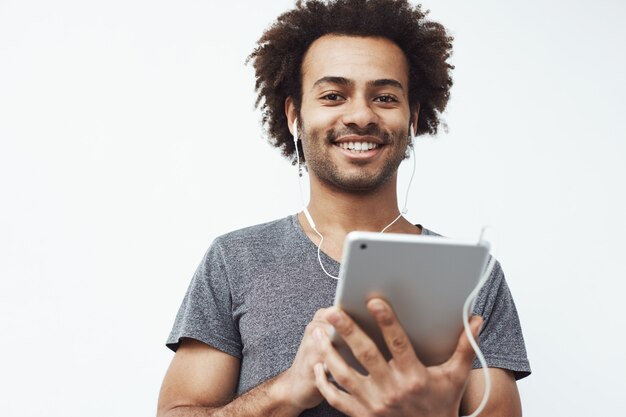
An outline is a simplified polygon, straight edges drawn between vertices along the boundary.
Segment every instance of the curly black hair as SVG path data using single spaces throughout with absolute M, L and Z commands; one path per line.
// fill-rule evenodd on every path
M 299 114 L 302 96 L 301 85 L 301 64 L 308 49 L 315 40 L 327 34 L 386 38 L 397 44 L 405 54 L 409 65 L 409 102 L 411 110 L 420 105 L 417 134 L 436 134 L 440 123 L 439 115 L 445 108 L 449 99 L 452 80 L 450 73 L 454 67 L 447 62 L 452 52 L 452 38 L 441 24 L 426 19 L 428 11 L 423 11 L 421 5 L 413 6 L 406 0 L 298 0 L 294 9 L 281 14 L 274 24 L 265 31 L 247 61 L 252 61 L 256 76 L 255 90 L 258 94 L 255 106 L 261 109 L 263 126 L 268 134 L 270 143 L 281 149 L 283 154 L 295 163 L 295 148 L 285 112 L 285 99 L 291 97 Z M 304 162 L 303 152 L 300 153 L 301 162 Z

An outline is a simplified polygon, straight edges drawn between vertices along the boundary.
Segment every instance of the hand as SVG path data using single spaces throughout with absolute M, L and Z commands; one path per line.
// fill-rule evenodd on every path
M 354 355 L 368 372 L 367 376 L 362 375 L 348 365 L 333 347 L 326 333 L 319 337 L 323 350 L 323 359 L 314 368 L 318 389 L 331 406 L 350 416 L 435 416 L 439 417 L 458 416 L 460 403 L 471 368 L 474 353 L 464 332 L 460 336 L 455 352 L 447 362 L 437 366 L 425 367 L 417 357 L 407 336 L 389 305 L 380 299 L 371 299 L 367 306 L 381 330 L 392 357 L 390 361 L 386 361 L 375 344 L 343 311 L 334 307 L 326 311 L 325 316 L 350 347 Z M 475 339 L 482 324 L 482 317 L 474 317 L 469 321 Z M 344 392 L 328 381 L 322 362 L 324 363 Z
M 283 397 L 287 399 L 291 406 L 302 411 L 317 406 L 322 402 L 323 398 L 318 389 L 315 382 L 315 377 L 313 369 L 314 365 L 322 361 L 322 351 L 319 342 L 320 338 L 320 334 L 325 334 L 327 328 L 330 324 L 323 318 L 329 309 L 320 309 L 315 314 L 313 318 L 305 329 L 303 337 L 291 367 L 278 377 L 276 383 L 280 385 L 283 393 Z

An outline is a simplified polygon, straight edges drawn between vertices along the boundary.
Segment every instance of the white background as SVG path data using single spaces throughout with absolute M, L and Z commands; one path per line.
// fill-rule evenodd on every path
M 294 168 L 264 141 L 254 101 L 252 68 L 243 64 L 254 43 L 274 17 L 294 4 L 291 0 L 231 2 L 195 1 L 36 1 L 0 0 L 0 414 L 8 416 L 154 416 L 159 386 L 172 355 L 163 345 L 192 274 L 213 237 L 233 229 L 284 216 L 299 210 Z M 444 23 L 455 37 L 453 96 L 445 116 L 450 131 L 417 143 L 418 171 L 409 202 L 409 218 L 443 234 L 457 238 L 475 237 L 484 223 L 497 227 L 497 251 L 517 303 L 534 374 L 519 383 L 526 416 L 605 416 L 623 413 L 626 367 L 624 343 L 624 235 L 626 231 L 624 187 L 626 67 L 624 47 L 626 6 L 620 1 L 426 1 L 432 17 Z M 402 167 L 401 190 L 406 183 L 409 167 Z

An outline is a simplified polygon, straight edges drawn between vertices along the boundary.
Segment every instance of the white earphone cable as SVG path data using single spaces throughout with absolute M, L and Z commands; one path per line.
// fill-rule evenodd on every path
M 410 190 L 412 183 L 416 170 L 416 159 L 414 147 L 415 141 L 415 133 L 413 127 L 414 126 L 410 126 L 411 140 L 411 150 L 413 157 L 413 167 L 412 171 L 406 191 L 405 196 L 403 209 L 402 209 L 400 214 L 388 225 L 383 229 L 382 229 L 380 233 L 383 233 L 404 215 L 408 212 L 408 199 Z
M 299 150 L 298 145 L 299 133 L 298 135 L 297 118 L 293 124 L 293 137 L 295 148 L 296 155 L 297 159 L 298 179 L 298 188 L 300 200 L 304 207 L 304 198 L 302 188 L 302 183 L 301 179 L 302 175 L 302 167 L 300 163 Z
M 312 218 L 304 202 L 301 180 L 302 172 L 299 155 L 298 144 L 298 133 L 297 118 L 293 124 L 293 135 L 298 167 L 298 187 L 304 214 L 311 227 L 320 238 L 320 242 L 317 246 L 317 253 L 318 261 L 324 273 L 329 277 L 338 280 L 338 277 L 331 274 L 325 268 L 321 259 L 321 249 L 324 239 L 323 235 L 318 231 Z M 411 149 L 413 156 L 413 167 L 411 175 L 405 195 L 404 205 L 402 210 L 397 217 L 379 232 L 383 233 L 399 220 L 402 216 L 408 212 L 408 197 L 416 169 L 416 161 L 414 148 L 415 138 L 415 134 L 413 126 L 409 126 L 410 132 Z
M 488 364 L 487 363 L 482 352 L 472 334 L 469 322 L 469 315 L 472 311 L 478 294 L 488 279 L 492 272 L 496 262 L 496 258 L 492 256 L 478 283 L 466 299 L 463 308 L 463 322 L 464 330 L 469 342 L 473 349 L 482 367 L 485 380 L 485 387 L 483 397 L 480 404 L 474 412 L 468 416 L 463 417 L 476 417 L 482 412 L 488 401 L 491 389 L 491 381 Z
M 467 417 L 476 417 L 482 412 L 488 401 L 491 389 L 491 380 L 488 365 L 482 352 L 472 334 L 469 322 L 469 315 L 473 309 L 478 294 L 492 272 L 496 262 L 495 257 L 491 257 L 489 262 L 479 281 L 473 290 L 465 300 L 463 308 L 463 322 L 464 330 L 470 344 L 475 352 L 484 372 L 485 382 L 485 390 L 481 402 L 475 411 Z M 339 278 L 331 274 L 325 268 L 321 259 L 321 249 L 324 239 L 323 235 L 318 231 L 312 217 L 304 203 L 301 180 L 302 174 L 302 168 L 300 164 L 298 145 L 298 139 L 297 120 L 294 120 L 293 127 L 293 134 L 297 160 L 298 170 L 298 187 L 304 214 L 311 227 L 320 238 L 320 242 L 317 246 L 317 256 L 319 264 L 324 273 L 329 277 L 337 280 Z M 410 128 L 411 148 L 413 156 L 413 167 L 410 179 L 407 188 L 405 196 L 404 206 L 400 214 L 379 233 L 384 232 L 401 218 L 407 211 L 408 197 L 416 169 L 416 160 L 414 147 L 415 141 L 415 133 L 412 125 Z M 484 227 L 480 239 L 481 242 L 484 232 Z

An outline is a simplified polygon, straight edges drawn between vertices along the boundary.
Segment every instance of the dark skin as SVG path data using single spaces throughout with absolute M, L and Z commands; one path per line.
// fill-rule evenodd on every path
M 371 299 L 367 306 L 370 313 L 375 319 L 381 330 L 393 358 L 389 361 L 385 360 L 368 336 L 351 321 L 347 315 L 338 309 L 330 309 L 327 318 L 350 346 L 355 355 L 367 370 L 370 375 L 364 376 L 347 366 L 330 343 L 329 338 L 322 333 L 316 333 L 324 350 L 323 359 L 328 369 L 336 380 L 347 392 L 342 391 L 328 381 L 322 365 L 317 364 L 315 368 L 316 382 L 321 393 L 332 406 L 351 416 L 420 415 L 456 416 L 474 354 L 467 339 L 462 336 L 452 357 L 442 365 L 427 368 L 422 364 L 412 348 L 407 336 L 397 320 L 390 306 L 380 299 Z M 472 322 L 472 332 L 475 338 L 482 323 L 481 318 L 475 317 Z
M 454 355 L 442 365 L 426 368 L 416 355 L 391 306 L 380 299 L 371 299 L 367 306 L 379 326 L 393 357 L 387 362 L 370 338 L 343 312 L 335 307 L 318 310 L 306 328 L 292 365 L 284 372 L 237 398 L 234 394 L 239 374 L 240 360 L 200 342 L 188 339 L 183 341 L 175 356 L 164 380 L 159 400 L 158 416 L 255 416 L 262 415 L 295 416 L 325 400 L 332 406 L 351 416 L 456 416 L 471 413 L 481 401 L 484 389 L 483 371 L 470 369 L 474 353 L 465 334 L 460 334 Z M 380 231 L 399 215 L 396 192 L 398 156 L 406 152 L 409 120 L 417 120 L 418 109 L 411 109 L 408 103 L 408 68 L 401 49 L 386 39 L 324 36 L 311 45 L 302 66 L 302 105 L 299 113 L 302 144 L 307 157 L 311 186 L 310 212 L 324 238 L 324 251 L 336 260 L 341 258 L 343 238 L 351 230 Z M 494 388 L 488 406 L 480 416 L 521 416 L 521 408 L 515 380 L 509 371 L 493 368 L 489 370 Z M 326 333 L 329 324 L 344 338 L 357 358 L 370 373 L 363 377 L 347 365 L 331 344 Z M 402 217 L 388 231 L 402 233 L 419 233 L 419 229 Z M 292 99 L 286 99 L 285 111 L 291 127 L 298 114 Z M 317 245 L 319 238 L 300 213 L 299 220 L 306 234 Z M 325 378 L 324 364 L 347 392 L 340 391 Z M 344 147 L 350 142 L 376 145 L 364 151 L 349 150 Z M 475 338 L 483 321 L 480 317 L 473 317 L 470 323 Z M 336 132 L 333 140 L 327 141 L 328 132 Z M 376 80 L 394 80 L 398 83 L 380 83 Z M 328 82 L 330 76 L 343 82 Z
M 390 306 L 378 299 L 370 300 L 368 307 L 379 324 L 394 358 L 389 362 L 381 361 L 374 346 L 370 345 L 367 338 L 346 314 L 337 309 L 320 309 L 306 329 L 293 365 L 285 372 L 255 388 L 242 396 L 233 398 L 239 374 L 239 359 L 192 339 L 183 340 L 165 377 L 159 399 L 158 416 L 253 416 L 264 415 L 297 416 L 304 410 L 316 406 L 324 397 L 333 406 L 350 415 L 358 416 L 379 415 L 401 415 L 413 407 L 419 408 L 419 415 L 440 416 L 458 416 L 458 402 L 461 401 L 461 414 L 470 414 L 482 398 L 480 370 L 469 370 L 473 352 L 466 337 L 462 335 L 451 359 L 440 366 L 425 368 L 420 365 L 411 348 L 405 341 L 403 331 Z M 522 415 L 512 407 L 520 405 L 505 400 L 515 400 L 508 389 L 512 380 L 504 370 L 490 369 L 494 386 L 489 406 L 481 415 L 489 416 Z M 337 355 L 325 335 L 327 327 L 332 322 L 339 333 L 346 339 L 358 358 L 376 375 L 356 378 Z M 351 394 L 342 393 L 329 383 L 321 366 L 324 362 L 342 386 L 352 389 Z M 470 323 L 475 337 L 482 322 L 480 318 L 474 317 Z M 477 392 L 468 392 L 472 382 Z M 465 377 L 469 372 L 470 378 L 465 382 Z

